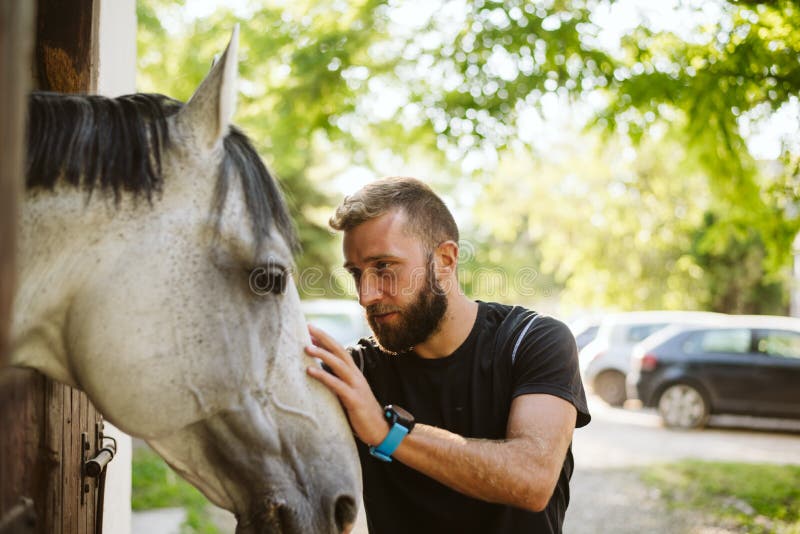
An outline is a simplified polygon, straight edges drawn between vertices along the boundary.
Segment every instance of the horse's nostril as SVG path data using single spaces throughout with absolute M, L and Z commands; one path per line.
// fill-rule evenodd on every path
M 334 517 L 337 528 L 339 532 L 343 532 L 346 528 L 350 526 L 355 522 L 357 513 L 357 508 L 355 499 L 351 496 L 347 495 L 342 495 L 336 499 L 334 511 Z

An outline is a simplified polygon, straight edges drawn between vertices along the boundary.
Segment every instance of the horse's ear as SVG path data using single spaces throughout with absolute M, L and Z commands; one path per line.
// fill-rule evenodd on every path
M 186 136 L 194 138 L 202 150 L 210 150 L 226 135 L 236 106 L 236 98 L 238 70 L 237 63 L 239 24 L 234 26 L 230 41 L 223 55 L 213 64 L 210 72 L 201 83 L 189 101 L 180 112 L 177 118 L 180 129 Z

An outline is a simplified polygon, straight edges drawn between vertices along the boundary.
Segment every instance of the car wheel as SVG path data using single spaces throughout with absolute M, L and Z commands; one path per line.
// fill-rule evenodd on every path
M 701 428 L 707 423 L 709 416 L 709 405 L 702 393 L 695 388 L 687 384 L 675 384 L 665 389 L 658 398 L 658 410 L 665 425 L 669 427 L 680 428 Z
M 593 382 L 593 390 L 600 398 L 610 405 L 615 406 L 622 406 L 627 398 L 625 375 L 616 371 L 603 371 L 596 376 Z

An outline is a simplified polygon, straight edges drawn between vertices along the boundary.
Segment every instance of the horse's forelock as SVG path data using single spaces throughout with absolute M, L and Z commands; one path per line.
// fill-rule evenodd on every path
M 53 190 L 60 180 L 90 193 L 96 189 L 112 192 L 117 203 L 125 192 L 150 199 L 163 188 L 162 154 L 171 144 L 167 119 L 183 108 L 183 103 L 160 94 L 135 94 L 112 98 L 93 95 L 67 95 L 34 91 L 29 98 L 27 129 L 28 142 L 26 188 Z M 220 214 L 226 200 L 229 180 L 234 173 L 240 176 L 244 197 L 258 247 L 275 228 L 294 251 L 298 250 L 296 233 L 280 190 L 246 135 L 232 126 L 224 141 L 225 154 L 220 168 L 214 202 L 214 210 Z

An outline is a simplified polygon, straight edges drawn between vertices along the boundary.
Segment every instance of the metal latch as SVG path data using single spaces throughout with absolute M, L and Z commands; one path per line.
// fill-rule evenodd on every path
M 97 478 L 105 468 L 108 463 L 113 459 L 116 452 L 116 443 L 112 438 L 106 437 L 105 439 L 113 440 L 101 448 L 94 457 L 85 462 L 84 467 L 85 475 Z
M 82 481 L 81 504 L 83 505 L 85 501 L 85 496 L 90 490 L 90 485 L 84 479 L 87 477 L 100 478 L 101 483 L 107 464 L 115 457 L 117 446 L 116 441 L 113 437 L 104 435 L 102 431 L 103 427 L 101 422 L 97 422 L 95 428 L 95 448 L 97 451 L 93 457 L 88 458 L 90 447 L 88 436 L 85 432 L 81 434 L 82 446 Z

